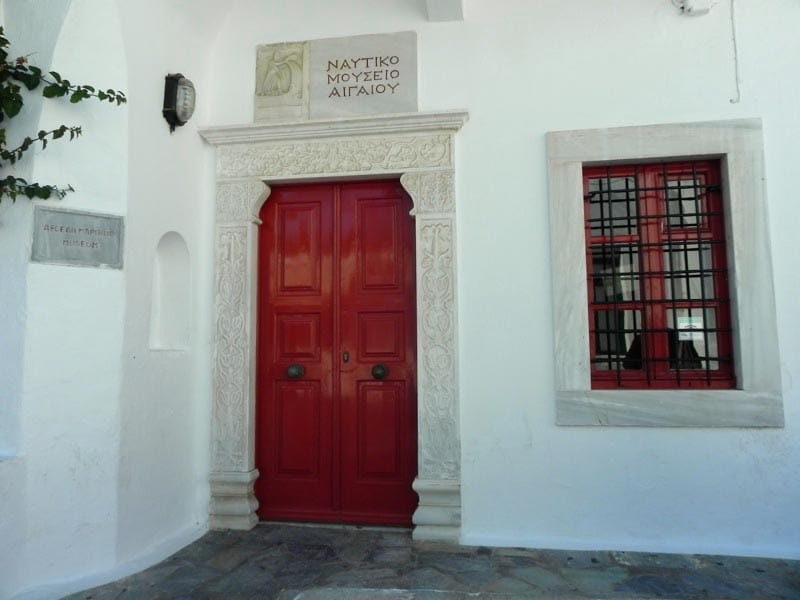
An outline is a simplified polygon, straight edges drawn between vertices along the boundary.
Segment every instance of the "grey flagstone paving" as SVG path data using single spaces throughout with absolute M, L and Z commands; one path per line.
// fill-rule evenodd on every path
M 800 561 L 773 559 L 622 552 L 585 552 L 476 547 L 414 542 L 408 529 L 294 525 L 266 523 L 248 532 L 213 531 L 154 567 L 118 581 L 66 597 L 70 600 L 465 600 L 555 599 L 559 600 L 730 599 L 800 599 Z

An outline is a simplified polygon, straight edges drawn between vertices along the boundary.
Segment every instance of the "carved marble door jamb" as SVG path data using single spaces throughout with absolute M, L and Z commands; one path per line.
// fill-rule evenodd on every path
M 421 500 L 413 516 L 415 539 L 459 541 L 461 521 L 460 448 L 457 371 L 455 202 L 453 136 L 468 119 L 466 112 L 415 113 L 299 123 L 233 126 L 207 129 L 200 133 L 217 147 L 217 197 L 215 331 L 210 525 L 214 528 L 250 529 L 257 521 L 253 484 L 258 475 L 254 465 L 255 418 L 255 370 L 258 212 L 269 193 L 268 182 L 348 179 L 362 177 L 398 177 L 413 199 L 416 225 L 419 469 L 413 485 Z
M 256 510 L 258 505 L 253 492 L 253 485 L 258 476 L 254 463 L 255 425 L 255 366 L 256 322 L 258 211 L 270 189 L 259 179 L 235 181 L 219 181 L 217 185 L 215 259 L 215 303 L 214 386 L 212 416 L 212 433 L 210 527 L 221 529 L 251 529 L 257 522 Z
M 461 513 L 460 470 L 460 440 L 457 383 L 456 334 L 455 189 L 454 172 L 448 169 L 407 173 L 401 176 L 401 183 L 411 196 L 414 204 L 413 214 L 416 221 L 416 245 L 418 373 L 418 474 L 413 486 L 419 497 L 419 505 L 413 516 L 414 539 L 458 542 L 460 537 Z

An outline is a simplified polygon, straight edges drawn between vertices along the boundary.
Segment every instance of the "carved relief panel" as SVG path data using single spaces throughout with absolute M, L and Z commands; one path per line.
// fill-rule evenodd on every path
M 261 45 L 256 48 L 256 61 L 254 115 L 254 121 L 300 120 L 308 117 L 309 61 L 308 42 Z

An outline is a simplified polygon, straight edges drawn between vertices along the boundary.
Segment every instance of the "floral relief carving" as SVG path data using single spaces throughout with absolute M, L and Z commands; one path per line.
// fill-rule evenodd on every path
M 460 451 L 456 402 L 455 357 L 455 300 L 453 227 L 450 219 L 421 222 L 417 249 L 420 272 L 418 278 L 420 285 L 419 311 L 421 336 L 420 344 L 421 352 L 419 401 L 420 421 L 420 477 L 427 479 L 460 479 Z
M 366 173 L 378 171 L 395 172 L 410 169 L 451 166 L 451 137 L 447 135 L 426 135 L 422 136 L 398 136 L 353 138 L 316 141 L 281 142 L 254 144 L 242 144 L 220 148 L 217 165 L 218 175 L 222 177 L 281 177 L 303 175 L 350 173 Z
M 454 176 L 451 170 L 435 171 L 411 173 L 404 174 L 401 178 L 401 183 L 413 198 L 415 206 L 412 214 L 420 215 L 426 213 L 452 213 L 455 209 L 454 186 Z
M 250 180 L 235 182 L 220 182 L 217 186 L 217 193 L 216 210 L 218 223 L 224 223 L 235 222 L 240 223 L 253 221 L 256 217 L 255 213 L 259 198 L 268 190 L 265 183 L 259 180 Z
M 249 399 L 249 375 L 247 315 L 247 277 L 249 273 L 247 266 L 247 226 L 219 228 L 217 235 L 216 278 L 216 310 L 214 370 L 214 395 L 212 449 L 212 469 L 219 472 L 243 470 L 247 464 L 247 410 Z

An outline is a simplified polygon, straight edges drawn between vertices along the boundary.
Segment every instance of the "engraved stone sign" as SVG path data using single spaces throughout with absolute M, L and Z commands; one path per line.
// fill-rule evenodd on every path
M 34 228 L 31 261 L 37 262 L 90 267 L 106 267 L 122 269 L 123 217 L 117 216 L 36 206 L 34 216 Z
M 379 34 L 317 40 L 294 43 L 263 45 L 257 48 L 255 95 L 255 121 L 270 121 L 332 118 L 363 115 L 414 112 L 418 110 L 417 94 L 417 41 L 415 32 L 402 32 L 391 34 Z
M 311 118 L 318 118 L 375 114 L 386 114 L 417 111 L 417 60 L 415 31 L 391 34 L 369 35 L 311 41 L 310 82 Z

